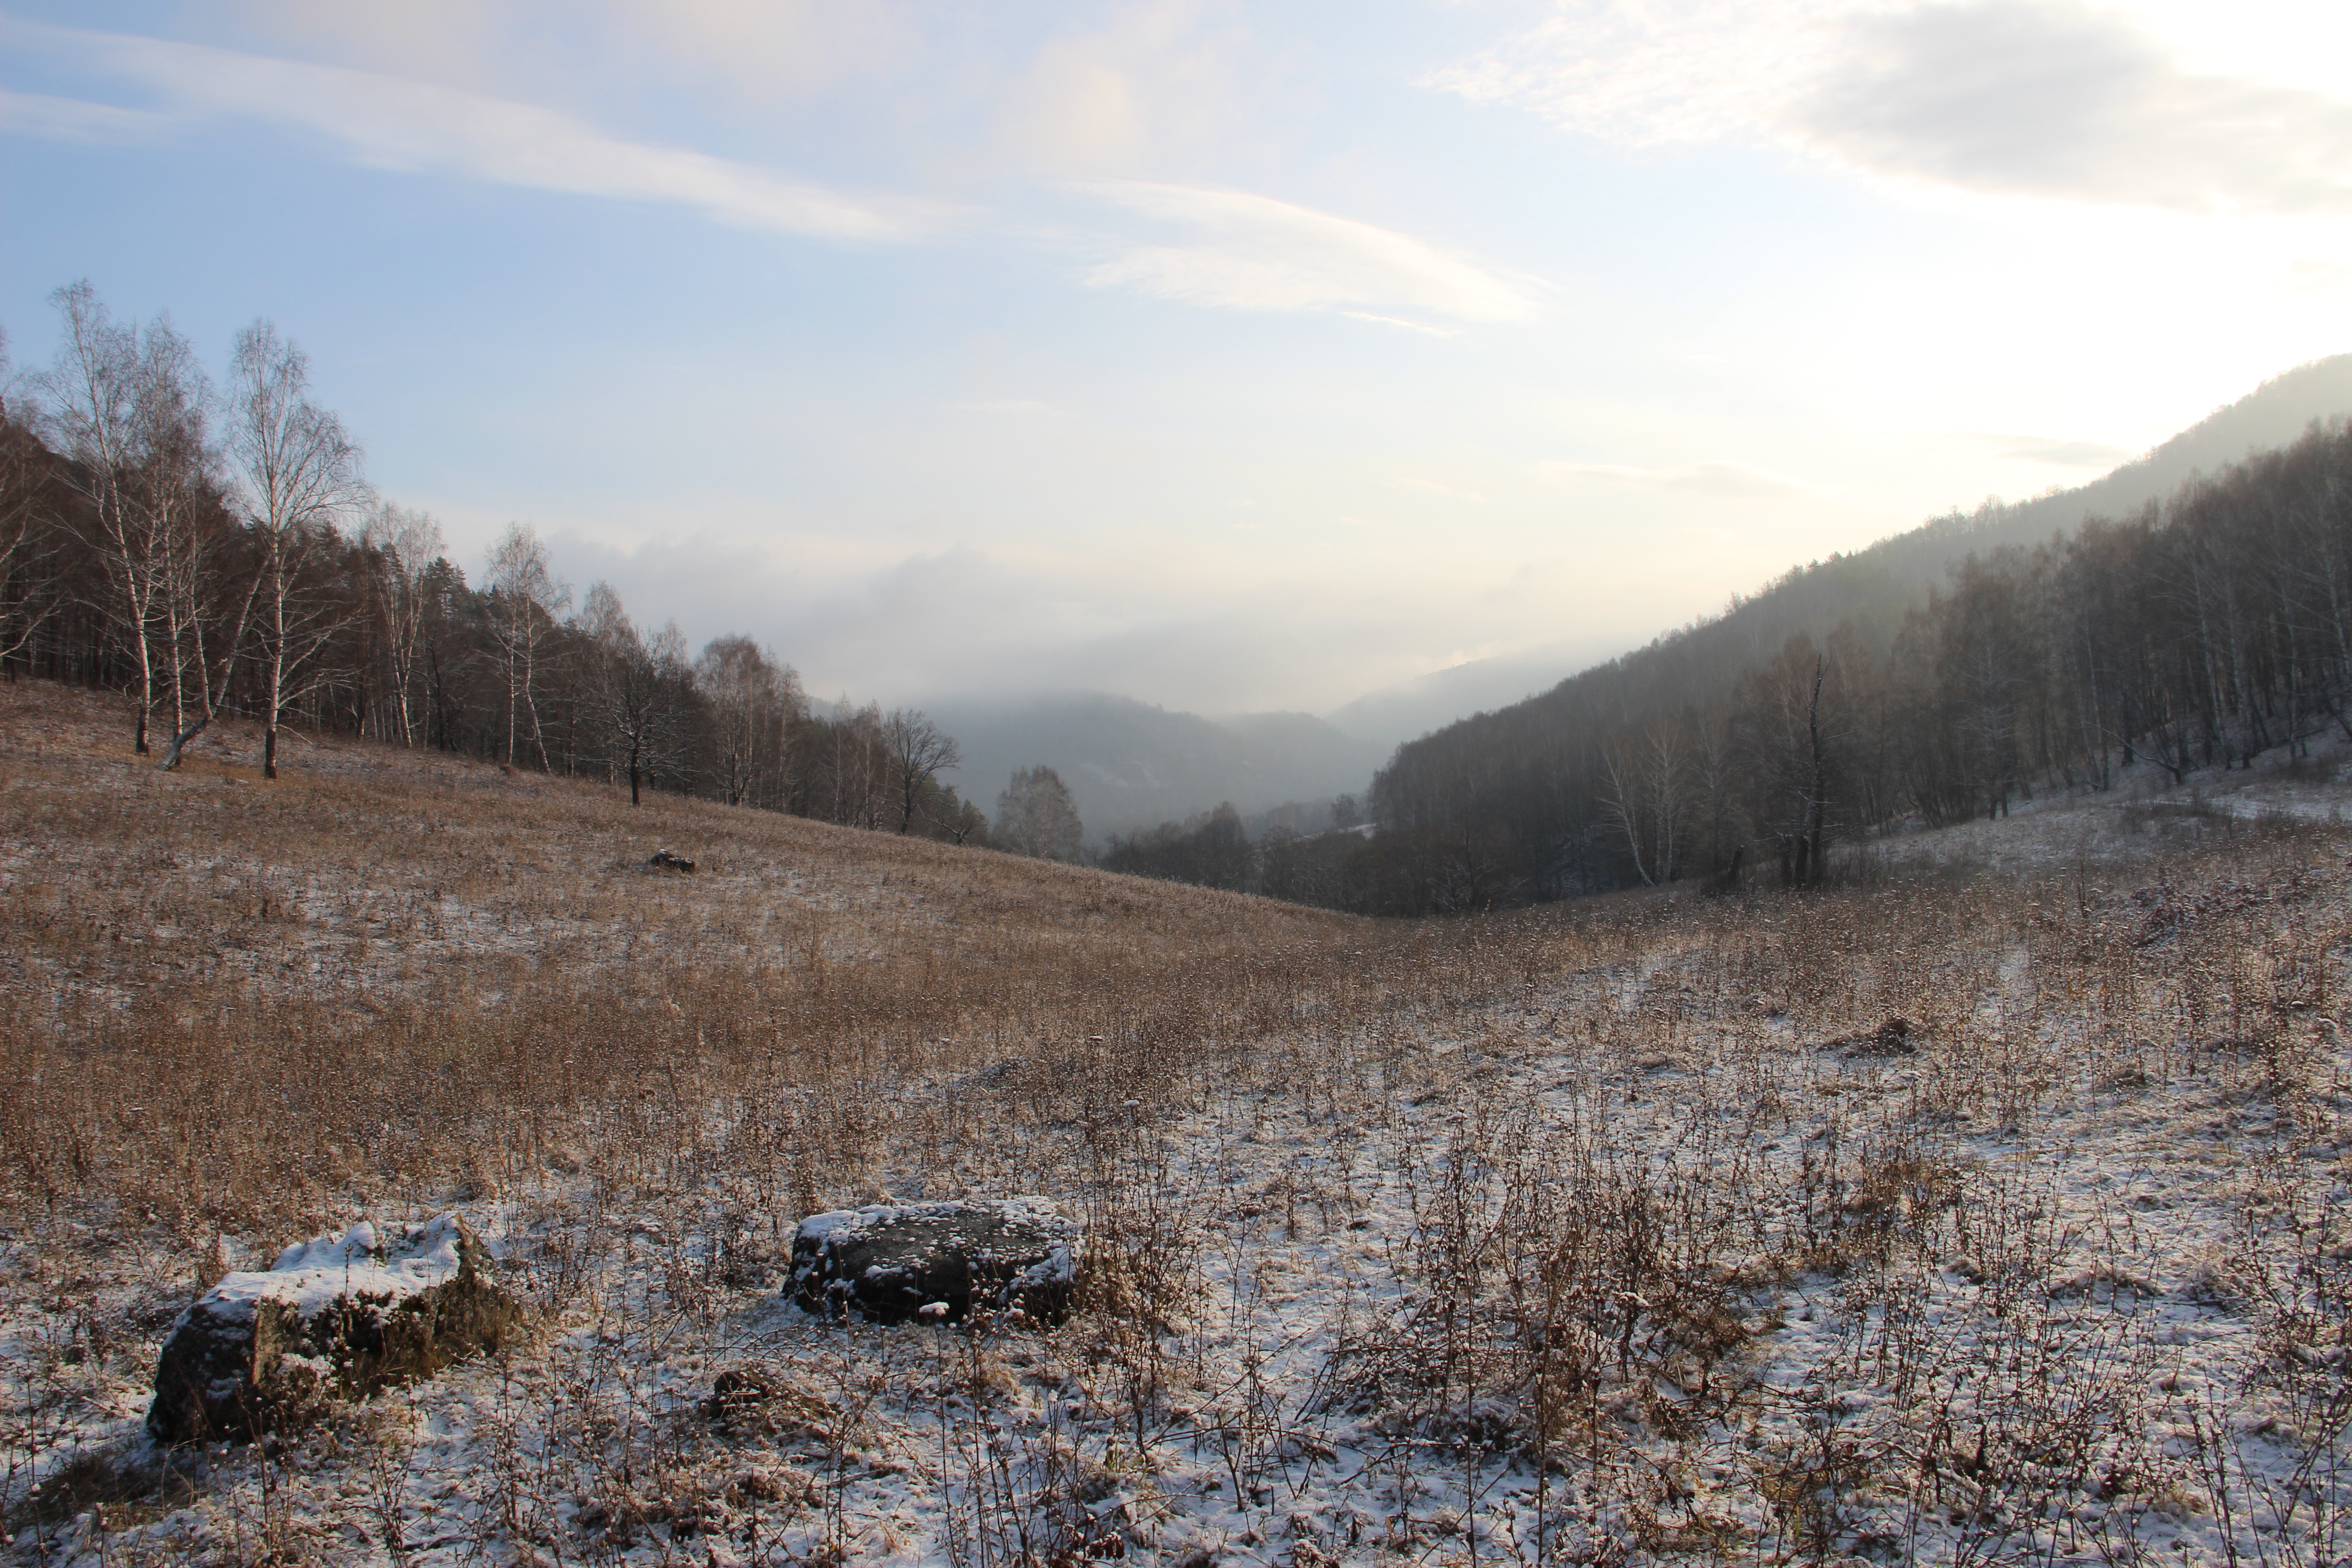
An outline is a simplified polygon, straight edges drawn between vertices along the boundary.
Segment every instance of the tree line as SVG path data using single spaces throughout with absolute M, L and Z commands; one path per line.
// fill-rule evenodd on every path
M 0 347 L 0 669 L 121 692 L 131 750 L 168 769 L 221 716 L 257 721 L 264 775 L 277 776 L 282 730 L 356 735 L 627 785 L 633 804 L 654 788 L 875 829 L 985 843 L 986 817 L 938 776 L 960 762 L 956 742 L 919 710 L 812 704 L 796 672 L 748 636 L 721 636 L 691 654 L 677 626 L 638 626 L 610 584 L 593 584 L 576 604 L 533 530 L 509 527 L 475 583 L 449 560 L 436 521 L 378 496 L 366 482 L 359 443 L 312 395 L 306 356 L 265 320 L 240 332 L 218 384 L 170 321 L 118 322 L 86 282 L 56 292 L 61 339 L 52 364 L 15 379 Z
M 1836 846 L 1881 830 L 2002 813 L 2042 792 L 2105 788 L 2134 768 L 2176 781 L 2352 730 L 2352 433 L 2339 421 L 2073 534 L 1969 553 L 1923 591 L 1897 557 L 2001 535 L 2003 508 L 1949 517 L 1876 548 L 1799 569 L 1756 595 L 1525 701 L 1406 743 L 1373 781 L 1366 827 L 1251 829 L 1230 806 L 1110 841 L 1097 863 L 1114 869 L 1376 913 L 1421 914 L 1696 879 L 1812 885 L 1829 873 Z M 1066 788 L 1044 766 L 1016 773 L 990 821 L 940 777 L 961 761 L 955 741 L 919 710 L 812 704 L 795 671 L 748 636 L 722 636 L 692 653 L 677 626 L 639 626 L 608 583 L 574 598 L 530 529 L 508 529 L 476 583 L 450 561 L 436 523 L 373 492 L 356 440 L 312 395 L 302 352 L 263 321 L 238 334 L 219 383 L 167 321 L 121 322 L 83 283 L 55 295 L 62 332 L 51 364 L 13 380 L 0 349 L 0 668 L 121 692 L 131 749 L 167 768 L 223 714 L 257 722 L 263 773 L 276 774 L 284 729 L 350 734 L 612 782 L 866 827 L 1078 860 L 1083 831 Z
M 1697 878 L 1812 885 L 1828 874 L 1833 846 L 1877 831 L 2002 815 L 2040 793 L 2109 789 L 2126 769 L 2179 783 L 2199 769 L 2246 767 L 2267 753 L 2299 755 L 2324 731 L 2352 738 L 2352 434 L 2339 419 L 2286 447 L 2192 480 L 2126 518 L 2087 521 L 2072 535 L 1967 555 L 1922 595 L 1900 596 L 1849 557 L 1798 571 L 1760 597 L 1811 598 L 1843 589 L 1847 611 L 1769 644 L 1732 633 L 1758 622 L 1753 600 L 1503 710 L 1465 720 L 1402 747 L 1371 786 L 1376 837 L 1333 858 L 1337 902 L 1398 912 L 1465 908 Z

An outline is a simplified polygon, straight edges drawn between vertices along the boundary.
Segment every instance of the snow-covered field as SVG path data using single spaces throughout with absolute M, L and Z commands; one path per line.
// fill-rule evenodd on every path
M 857 835 L 671 805 L 659 831 L 719 868 L 709 880 L 649 880 L 626 809 L 551 782 L 321 773 L 311 810 L 373 827 L 364 865 L 314 826 L 266 853 L 219 825 L 173 840 L 171 794 L 125 774 L 116 805 L 85 813 L 98 752 L 64 714 L 43 758 L 11 757 L 0 878 L 58 913 L 16 921 L 1 1271 L 8 1521 L 23 1561 L 384 1563 L 1753 1562 L 2342 1562 L 2352 1342 L 2344 987 L 2352 879 L 2333 765 L 2091 797 L 1869 847 L 1851 887 L 1811 896 L 1661 893 L 1441 926 L 1389 927 Z M 279 1447 L 157 1452 L 140 1430 L 158 1343 L 200 1282 L 362 1215 L 383 1225 L 451 1210 L 488 1239 L 533 1316 L 515 1347 L 360 1406 Z M 1077 1311 L 1056 1329 L 841 1326 L 806 1315 L 783 1292 L 792 1231 L 803 1214 L 864 1202 L 1034 1192 L 1088 1222 Z M 265 927 L 172 1006 L 266 1068 L 186 1116 L 103 1053 L 132 1050 L 200 1079 L 163 1036 L 107 1035 L 91 1018 L 134 1016 L 173 945 L 142 928 L 136 962 L 103 934 L 226 867 L 316 902 L 289 931 Z M 303 1002 L 341 1063 L 274 1111 L 291 1058 L 196 1016 L 265 983 Z M 403 968 L 393 896 L 412 884 L 491 911 L 481 934 Z M 274 1126 L 327 1171 L 209 1152 L 209 1117 L 245 1142 Z M 127 826 L 175 858 L 127 894 L 102 869 Z M 472 1086 L 510 1084 L 515 1104 L 476 1112 L 425 1079 L 432 1065 Z M 402 1094 L 468 1122 L 456 1143 L 397 1125 Z M 630 984 L 568 1014 L 559 1002 L 625 950 Z M 546 1074 L 469 1067 L 472 1053 L 510 1048 L 556 1059 Z M 436 810 L 454 851 L 419 850 L 412 817 Z

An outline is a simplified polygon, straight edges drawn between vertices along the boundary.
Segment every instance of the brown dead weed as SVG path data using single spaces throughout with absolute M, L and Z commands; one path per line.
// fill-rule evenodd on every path
M 281 1456 L 216 1457 L 109 1561 L 261 1561 L 345 1524 L 380 1562 L 673 1552 L 724 1562 L 845 1561 L 906 1551 L 971 1564 L 1277 1548 L 1294 1560 L 2332 1560 L 2352 1495 L 2340 1439 L 2352 1413 L 2344 972 L 2352 897 L 2341 828 L 2216 815 L 2137 823 L 2128 862 L 2047 856 L 2032 876 L 1947 872 L 1793 897 L 1652 894 L 1450 923 L 1391 924 L 703 805 L 347 742 L 297 748 L 276 784 L 244 779 L 236 729 L 175 776 L 124 757 L 120 722 L 94 699 L 26 684 L 0 689 L 0 1227 L 10 1507 L 27 1529 L 106 1536 L 79 1449 L 131 1425 L 161 1328 L 204 1280 L 331 1222 L 457 1204 L 493 1217 L 541 1328 L 535 1346 Z M 1064 1329 L 994 1338 L 806 1328 L 772 1305 L 795 1216 L 847 1201 L 993 1191 L 1049 1192 L 1086 1215 L 1100 1245 Z M 699 862 L 691 878 L 642 869 L 665 847 Z

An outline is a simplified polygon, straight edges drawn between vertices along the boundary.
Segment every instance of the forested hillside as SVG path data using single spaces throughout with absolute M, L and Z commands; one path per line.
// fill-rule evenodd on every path
M 2086 485 L 2014 504 L 1987 504 L 1971 512 L 1956 512 L 1824 565 L 1837 580 L 1827 601 L 1832 606 L 1861 580 L 1898 592 L 1937 581 L 1955 558 L 2007 543 L 2038 544 L 2095 515 L 2122 516 L 2166 495 L 2195 473 L 2216 471 L 2255 452 L 2286 446 L 2315 418 L 2352 412 L 2352 353 L 2314 362 L 2276 377 L 2144 456 Z M 1350 734 L 1384 737 L 1391 747 L 1476 712 L 1496 710 L 1549 689 L 1606 649 L 1589 649 L 1589 638 L 1569 637 L 1548 648 L 1510 653 L 1453 667 L 1352 700 L 1329 715 L 1334 725 Z M 1769 602 L 1818 565 L 1734 607 L 1750 622 L 1749 640 L 1805 627 L 1822 634 L 1843 612 L 1820 622 L 1820 603 Z
M 719 637 L 692 654 L 677 626 L 637 627 L 610 584 L 595 583 L 575 599 L 530 529 L 510 528 L 475 584 L 448 559 L 434 520 L 383 500 L 365 484 L 358 443 L 310 394 L 305 357 L 264 322 L 240 335 L 225 384 L 212 384 L 191 344 L 166 323 L 117 323 L 85 286 L 59 291 L 64 342 L 55 363 L 0 405 L 0 670 L 122 692 L 125 741 L 165 766 L 219 715 L 259 720 L 263 771 L 275 774 L 280 728 L 357 735 L 625 785 L 635 801 L 651 787 L 874 828 L 965 841 L 985 835 L 982 817 L 938 776 L 957 761 L 954 741 L 922 712 L 846 705 L 814 710 L 793 670 L 748 636 Z
M 1402 748 L 1373 785 L 1381 838 L 1356 857 L 1349 899 L 1442 908 L 1724 873 L 1741 864 L 1800 885 L 1819 879 L 1833 841 L 1909 818 L 1931 824 L 2006 810 L 2040 789 L 2107 785 L 2117 769 L 2145 760 L 2171 772 L 2239 765 L 2352 720 L 2352 436 L 2340 420 L 2125 511 L 2032 546 L 2011 541 L 2070 521 L 2066 510 L 2139 493 L 2181 442 L 2084 493 L 1940 521 L 1866 552 L 1794 571 L 1762 595 L 1508 709 L 1460 722 Z M 1961 548 L 1969 552 L 1922 592 L 1915 586 L 1926 563 Z
M 1990 505 L 1792 572 L 1752 598 L 1506 709 L 1459 721 L 1399 748 L 1366 801 L 1375 833 L 1247 832 L 1242 812 L 1350 793 L 1370 760 L 1361 744 L 1302 714 L 1218 724 L 1104 696 L 971 710 L 990 742 L 968 757 L 943 724 L 918 710 L 811 707 L 793 669 L 747 636 L 720 637 L 693 654 L 677 626 L 638 627 L 609 584 L 573 595 L 530 530 L 510 528 L 476 583 L 446 558 L 437 526 L 368 489 L 356 440 L 310 396 L 304 357 L 264 321 L 244 332 L 218 385 L 168 322 L 119 323 L 80 286 L 60 291 L 62 348 L 0 405 L 0 669 L 123 693 L 125 742 L 164 766 L 221 714 L 256 721 L 261 769 L 275 773 L 281 729 L 346 733 L 607 780 L 875 828 L 982 843 L 986 819 L 943 778 L 960 764 L 983 792 L 1017 767 L 1054 766 L 1121 868 L 1365 911 L 1417 913 L 1734 872 L 1815 882 L 1833 843 L 1906 820 L 1940 824 L 2059 787 L 2098 786 L 2142 759 L 2172 772 L 2237 763 L 2352 721 L 2352 437 L 2311 411 L 2352 409 L 2352 355 L 2295 370 L 2093 486 L 2012 506 Z

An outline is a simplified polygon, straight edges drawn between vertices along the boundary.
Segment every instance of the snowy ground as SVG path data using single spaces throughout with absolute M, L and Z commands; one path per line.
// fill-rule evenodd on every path
M 1038 1189 L 1091 1222 L 1082 1310 L 1051 1332 L 844 1328 L 806 1316 L 780 1293 L 791 1231 L 803 1209 L 877 1195 L 837 1186 L 783 1205 L 740 1163 L 682 1161 L 646 1180 L 546 1167 L 467 1197 L 419 1193 L 390 1221 L 454 1205 L 490 1241 L 537 1316 L 527 1345 L 371 1405 L 284 1450 L 156 1455 L 138 1434 L 157 1342 L 199 1273 L 263 1261 L 297 1236 L 229 1236 L 206 1258 L 136 1225 L 19 1223 L 0 1242 L 16 1550 L 25 1562 L 771 1563 L 1708 1561 L 2338 1563 L 2347 1552 L 2342 1434 L 2352 1403 L 2352 1226 L 2346 1211 L 2352 1068 L 2341 1023 L 2352 879 L 2330 768 L 2080 801 L 1881 845 L 1864 888 L 1811 900 L 1650 895 L 1454 929 L 1455 980 L 1349 1001 L 1338 981 L 1262 1036 L 1172 1053 L 1170 1067 L 1097 1094 L 1033 1047 L 861 1090 L 876 1153 L 862 1180 L 903 1198 Z M 712 1102 L 713 1139 L 759 1145 L 741 1104 Z M 923 1142 L 958 1107 L 978 1124 L 953 1150 Z M 57 1503 L 37 1522 L 24 1510 L 37 1472 Z

